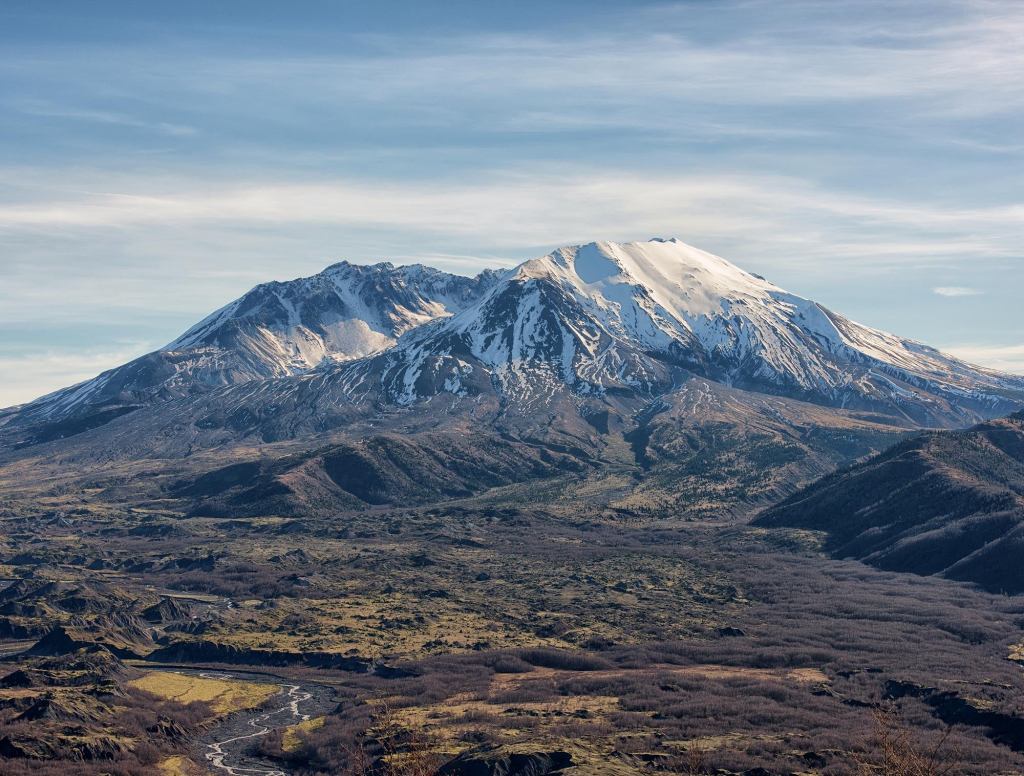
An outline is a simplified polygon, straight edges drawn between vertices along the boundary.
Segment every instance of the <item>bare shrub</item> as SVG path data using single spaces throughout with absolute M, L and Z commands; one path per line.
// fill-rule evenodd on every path
M 914 732 L 901 723 L 896 713 L 890 709 L 878 708 L 873 713 L 875 727 L 872 739 L 866 748 L 871 755 L 858 759 L 858 775 L 863 776 L 940 776 L 962 772 L 957 752 L 947 745 L 952 729 L 948 727 L 932 741 L 922 741 L 916 738 Z

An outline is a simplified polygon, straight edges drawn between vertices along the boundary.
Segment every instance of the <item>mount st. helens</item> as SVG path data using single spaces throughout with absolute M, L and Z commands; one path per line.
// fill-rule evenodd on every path
M 503 273 L 487 272 L 469 279 L 422 267 L 336 265 L 309 279 L 263 285 L 202 321 L 162 351 L 6 413 L 0 433 L 9 450 L 56 444 L 101 451 L 103 456 L 176 456 L 237 443 L 311 439 L 333 434 L 366 436 L 391 429 L 405 434 L 437 428 L 461 433 L 497 433 L 523 441 L 557 442 L 561 453 L 593 448 L 595 435 L 645 439 L 667 409 L 687 404 L 687 396 L 733 392 L 728 399 L 772 416 L 766 395 L 831 409 L 840 422 L 905 428 L 962 426 L 1024 407 L 1024 380 L 967 364 L 924 345 L 862 326 L 712 255 L 672 239 L 623 244 L 604 242 L 563 248 Z M 693 418 L 701 420 L 700 402 L 688 405 Z
M 911 754 L 939 751 L 953 773 L 1024 773 L 1024 720 L 1020 711 L 1021 598 L 1021 554 L 1024 549 L 1024 421 L 1024 380 L 969 366 L 926 347 L 863 327 L 714 257 L 674 241 L 568 247 L 505 272 L 467 280 L 424 268 L 334 267 L 313 278 L 261 287 L 202 322 L 147 362 L 166 365 L 150 375 L 132 364 L 0 416 L 0 565 L 9 584 L 0 594 L 0 758 L 4 774 L 193 772 L 211 752 L 237 771 L 378 772 L 397 762 L 443 774 L 522 772 L 654 774 L 697 772 L 726 774 L 889 771 L 891 735 Z M 303 723 L 247 741 L 242 764 L 223 740 L 267 715 L 266 672 L 311 689 L 319 707 Z M 964 426 L 993 414 L 969 431 L 921 430 L 922 426 Z

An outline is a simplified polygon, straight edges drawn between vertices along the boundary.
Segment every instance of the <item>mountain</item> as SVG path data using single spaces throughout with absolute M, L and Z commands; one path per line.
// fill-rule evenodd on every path
M 333 514 L 346 509 L 393 504 L 411 505 L 469 496 L 488 489 L 568 473 L 586 472 L 593 464 L 585 457 L 536 445 L 526 445 L 486 432 L 474 435 L 452 433 L 380 434 L 301 452 L 229 464 L 193 477 L 183 478 L 168 485 L 164 493 L 197 514 L 231 517 L 269 514 L 301 517 L 320 513 Z
M 977 583 L 994 592 L 1024 593 L 1024 412 L 984 423 L 965 431 L 943 431 L 924 434 L 901 443 L 871 459 L 835 473 L 802 490 L 761 514 L 755 523 L 764 526 L 788 526 L 828 532 L 826 548 L 838 557 L 856 558 L 883 569 L 941 576 Z
M 13 482 L 28 476 L 62 491 L 85 488 L 111 503 L 155 504 L 195 515 L 329 514 L 380 505 L 412 505 L 474 495 L 498 486 L 530 492 L 532 480 L 587 481 L 592 503 L 625 513 L 709 518 L 774 503 L 832 470 L 884 449 L 916 428 L 962 426 L 1024 407 L 1024 380 L 966 364 L 926 346 L 860 325 L 716 257 L 672 239 L 622 244 L 603 242 L 563 248 L 506 272 L 463 278 L 422 267 L 336 265 L 311 278 L 261 286 L 202 321 L 161 351 L 0 416 L 0 470 Z
M 314 276 L 289 281 L 262 284 L 202 320 L 168 345 L 80 384 L 49 394 L 19 409 L 15 420 L 21 426 L 34 426 L 33 441 L 57 439 L 87 430 L 148 404 L 201 392 L 212 388 L 304 373 L 325 362 L 335 363 L 360 358 L 392 346 L 400 335 L 424 323 L 465 309 L 498 279 L 499 273 L 488 270 L 471 279 L 420 265 L 398 267 L 386 262 L 364 267 L 340 261 Z
M 473 427 L 573 444 L 589 432 L 590 419 L 610 415 L 622 434 L 635 430 L 660 402 L 698 378 L 755 395 L 769 394 L 864 415 L 864 419 L 904 428 L 961 426 L 1024 407 L 1024 380 L 973 366 L 918 343 L 862 326 L 710 254 L 672 239 L 622 244 L 603 242 L 563 248 L 506 272 L 462 278 L 421 267 L 334 265 L 313 278 L 259 287 L 198 324 L 164 350 L 8 413 L 0 434 L 11 445 L 26 447 L 81 434 L 87 445 L 97 427 L 110 425 L 111 434 L 98 436 L 99 454 L 178 455 L 246 440 L 270 442 L 355 430 L 357 423 L 411 429 L 473 418 Z

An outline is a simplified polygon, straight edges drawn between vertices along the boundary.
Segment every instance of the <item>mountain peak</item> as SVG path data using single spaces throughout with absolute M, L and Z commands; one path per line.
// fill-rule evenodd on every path
M 318 273 L 309 278 L 324 277 L 344 277 L 352 275 L 360 275 L 390 273 L 396 270 L 396 265 L 387 260 L 366 264 L 352 262 L 343 259 L 328 266 Z M 398 267 L 397 269 L 404 269 L 404 267 Z
M 142 404 L 203 391 L 209 388 L 305 373 L 321 365 L 365 357 L 391 347 L 402 333 L 437 318 L 452 315 L 471 305 L 497 278 L 491 272 L 468 278 L 421 265 L 396 266 L 390 262 L 362 265 L 342 260 L 309 277 L 262 283 L 197 323 L 165 347 L 89 380 L 38 399 L 23 408 L 24 419 L 31 422 L 50 421 L 93 412 L 98 407 Z
M 770 293 L 784 293 L 781 289 L 759 276 L 747 272 L 722 258 L 673 238 L 623 243 L 599 241 L 559 249 L 544 257 L 526 263 L 519 268 L 522 277 L 557 277 L 581 289 L 600 290 L 623 284 L 646 289 L 654 301 L 679 320 L 691 316 L 708 315 L 720 310 L 725 300 L 740 298 L 765 300 Z M 683 318 L 678 317 L 675 312 L 684 312 Z

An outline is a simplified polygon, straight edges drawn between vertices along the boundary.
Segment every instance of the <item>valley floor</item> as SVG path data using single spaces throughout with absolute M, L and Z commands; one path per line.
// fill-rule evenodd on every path
M 192 774 L 209 771 L 208 743 L 288 705 L 284 686 L 321 688 L 318 702 L 266 725 L 267 732 L 228 748 L 227 758 L 247 758 L 244 774 L 435 773 L 736 773 L 1024 773 L 1024 714 L 1021 709 L 1024 598 L 996 596 L 940 579 L 893 574 L 823 556 L 816 533 L 750 527 L 745 519 L 691 521 L 644 519 L 552 497 L 550 492 L 514 490 L 428 508 L 364 510 L 325 518 L 191 518 L 153 508 L 27 520 L 8 510 L 0 574 L 10 582 L 0 594 L 3 676 L 0 680 L 0 756 L 5 774 L 75 773 Z M 936 760 L 935 770 L 901 771 L 896 760 Z M 182 666 L 209 674 L 205 683 L 183 682 Z

